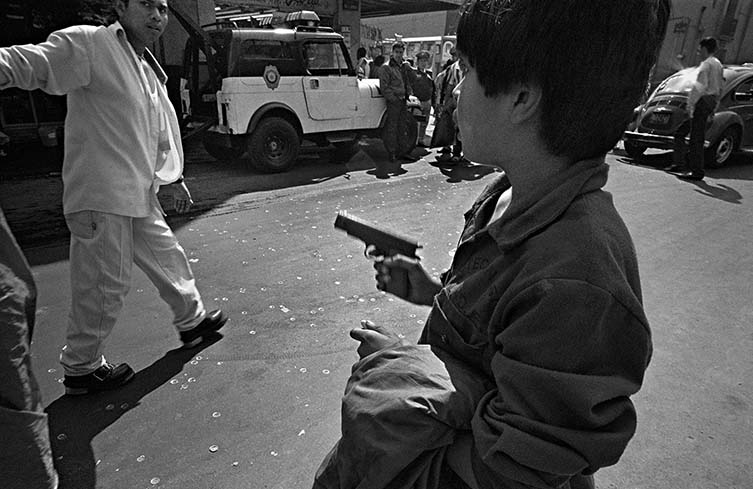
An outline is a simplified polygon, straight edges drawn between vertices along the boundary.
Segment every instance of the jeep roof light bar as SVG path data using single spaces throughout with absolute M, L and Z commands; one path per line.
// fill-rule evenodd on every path
M 318 27 L 320 23 L 320 19 L 316 12 L 307 10 L 303 10 L 299 11 L 291 12 L 285 17 L 285 22 L 292 28 L 301 26 L 308 27 Z

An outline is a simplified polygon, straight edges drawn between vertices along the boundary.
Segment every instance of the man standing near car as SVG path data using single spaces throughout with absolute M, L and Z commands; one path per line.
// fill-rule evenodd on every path
M 407 77 L 413 75 L 413 70 L 408 63 L 403 61 L 403 56 L 405 48 L 402 42 L 393 43 L 390 61 L 379 69 L 380 87 L 386 102 L 386 118 L 383 136 L 383 142 L 388 153 L 390 163 L 395 164 L 398 159 L 406 161 L 417 161 L 403 150 L 406 146 L 407 124 L 405 113 L 407 109 L 406 102 L 411 90 L 411 80 Z
M 689 120 L 682 124 L 674 136 L 675 140 L 675 146 L 673 156 L 673 165 L 667 170 L 680 178 L 701 181 L 704 177 L 704 148 L 705 132 L 708 118 L 713 116 L 718 104 L 724 79 L 722 63 L 714 56 L 717 48 L 717 40 L 712 37 L 706 37 L 699 42 L 699 52 L 703 59 L 698 68 L 697 78 L 688 96 L 687 109 Z M 685 137 L 690 132 L 689 152 L 686 165 L 686 155 L 688 151 L 688 146 L 685 142 Z
M 225 323 L 226 317 L 219 309 L 207 314 L 185 253 L 167 224 L 156 193 L 164 184 L 178 213 L 186 212 L 193 202 L 182 178 L 183 154 L 176 114 L 167 96 L 164 72 L 146 47 L 159 40 L 168 20 L 167 0 L 115 0 L 118 21 L 107 27 L 75 26 L 52 33 L 44 44 L 0 48 L 0 88 L 41 89 L 50 94 L 68 95 L 65 131 L 65 153 L 62 175 L 64 185 L 63 206 L 66 222 L 71 232 L 70 267 L 72 304 L 61 361 L 65 372 L 64 382 L 67 394 L 82 394 L 118 388 L 135 377 L 127 363 L 116 365 L 104 360 L 104 341 L 111 333 L 131 282 L 131 270 L 134 263 L 145 272 L 173 313 L 173 323 L 186 347 L 194 346 Z

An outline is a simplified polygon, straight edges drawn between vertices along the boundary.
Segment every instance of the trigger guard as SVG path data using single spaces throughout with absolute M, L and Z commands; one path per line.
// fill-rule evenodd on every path
M 367 245 L 365 249 L 364 250 L 364 256 L 368 259 L 376 261 L 380 256 L 379 252 L 378 254 L 378 249 L 373 245 Z

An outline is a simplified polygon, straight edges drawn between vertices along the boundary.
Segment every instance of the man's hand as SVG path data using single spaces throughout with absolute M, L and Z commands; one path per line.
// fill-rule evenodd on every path
M 183 181 L 179 183 L 170 184 L 175 211 L 181 214 L 188 211 L 193 203 L 190 192 Z
M 384 327 L 375 325 L 373 322 L 366 320 L 361 320 L 361 328 L 350 330 L 350 336 L 361 343 L 356 351 L 361 359 L 373 353 L 381 350 L 402 343 L 400 337 L 392 331 Z
M 374 262 L 374 267 L 377 272 L 375 276 L 377 283 L 377 289 L 384 290 L 391 279 L 390 271 L 394 269 L 403 269 L 407 271 L 408 279 L 408 296 L 401 298 L 417 305 L 425 305 L 432 306 L 434 297 L 441 289 L 441 283 L 430 276 L 417 259 L 413 259 L 402 255 L 395 255 Z

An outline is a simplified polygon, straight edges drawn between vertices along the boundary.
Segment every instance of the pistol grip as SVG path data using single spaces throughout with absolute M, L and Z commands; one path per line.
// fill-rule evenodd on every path
M 409 290 L 408 271 L 401 268 L 392 268 L 390 271 L 390 281 L 386 283 L 385 291 L 402 298 L 407 299 Z

